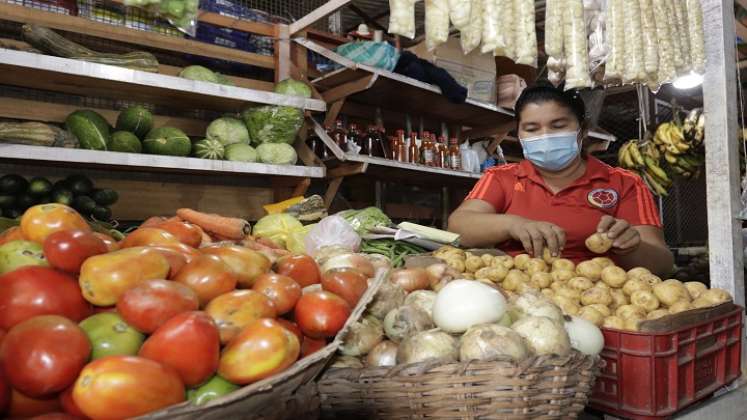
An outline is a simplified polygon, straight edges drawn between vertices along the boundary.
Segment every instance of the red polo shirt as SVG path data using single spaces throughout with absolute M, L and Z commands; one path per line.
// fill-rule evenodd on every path
M 593 157 L 588 157 L 585 174 L 569 186 L 554 194 L 546 185 L 541 176 L 529 161 L 495 167 L 487 170 L 469 194 L 466 199 L 478 199 L 493 205 L 497 214 L 511 214 L 538 221 L 550 222 L 562 228 L 566 234 L 566 244 L 562 256 L 576 262 L 598 256 L 589 252 L 584 243 L 587 237 L 594 233 L 602 216 L 606 214 L 627 221 L 632 225 L 648 225 L 661 227 L 658 210 L 650 192 L 639 176 L 629 171 L 607 165 Z M 521 242 L 509 241 L 498 247 L 513 255 L 524 252 Z

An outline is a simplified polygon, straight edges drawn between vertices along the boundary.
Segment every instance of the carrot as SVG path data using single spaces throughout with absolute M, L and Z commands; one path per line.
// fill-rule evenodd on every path
M 157 216 L 153 216 L 144 221 L 140 226 L 141 227 L 156 227 L 161 224 L 168 220 L 164 217 Z
M 210 233 L 226 238 L 236 240 L 243 239 L 250 231 L 250 224 L 245 220 L 237 218 L 226 217 L 215 214 L 204 213 L 188 208 L 177 209 L 177 216 L 186 221 L 199 226 L 204 230 Z

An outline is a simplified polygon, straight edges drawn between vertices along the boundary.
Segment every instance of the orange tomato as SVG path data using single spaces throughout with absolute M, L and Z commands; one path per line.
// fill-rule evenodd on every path
M 9 408 L 6 414 L 8 418 L 27 418 L 55 412 L 59 412 L 61 408 L 59 399 L 55 396 L 50 398 L 38 399 L 32 398 L 25 395 L 14 389 L 11 392 Z
M 272 273 L 267 273 L 258 277 L 252 289 L 268 297 L 274 304 L 279 316 L 282 315 L 293 309 L 296 303 L 300 298 L 302 293 L 302 289 L 300 285 L 290 277 Z
M 210 301 L 221 294 L 229 292 L 235 289 L 237 281 L 236 276 L 229 266 L 224 263 L 219 257 L 210 255 L 201 255 L 182 268 L 173 280 L 184 284 L 193 289 L 196 293 L 200 302 L 200 305 L 204 307 Z
M 82 265 L 79 280 L 79 284 L 83 295 L 86 300 L 98 306 L 108 306 L 116 304 L 120 296 L 128 289 L 144 281 L 152 279 L 163 279 L 169 274 L 170 266 L 167 259 L 158 251 L 147 247 L 134 247 L 92 257 L 86 260 Z
M 323 290 L 328 291 L 337 295 L 344 299 L 349 304 L 351 308 L 355 308 L 358 302 L 367 289 L 368 285 L 368 279 L 358 271 L 353 269 L 337 269 L 326 272 L 322 277 L 321 282 Z
M 302 287 L 320 283 L 320 271 L 319 267 L 314 259 L 307 255 L 295 254 L 282 257 L 277 262 L 277 266 L 276 271 L 280 274 L 287 276 L 293 279 Z
M 30 208 L 23 215 L 21 221 L 21 229 L 23 236 L 29 240 L 41 243 L 52 233 L 59 231 L 77 229 L 91 231 L 90 227 L 80 214 L 70 207 L 60 204 L 51 203 L 37 205 Z
M 176 237 L 181 243 L 191 247 L 199 247 L 202 241 L 202 229 L 198 226 L 187 222 L 183 222 L 176 220 L 169 220 L 157 226 L 157 227 L 170 233 Z
M 128 234 L 120 243 L 120 248 L 126 248 L 142 246 L 172 245 L 180 243 L 177 237 L 164 230 L 159 228 L 147 227 L 143 228 L 141 227 Z
M 297 360 L 300 353 L 300 344 L 298 338 L 289 330 L 273 319 L 263 318 L 255 321 L 243 329 L 224 349 L 218 369 L 218 374 L 230 382 L 241 385 L 249 384 L 283 371 L 289 367 Z
M 301 350 L 301 357 L 303 358 L 308 356 L 324 348 L 327 344 L 326 339 L 315 339 L 305 336 L 304 336 L 302 341 Z
M 77 405 L 73 399 L 72 394 L 74 388 L 74 384 L 60 394 L 59 399 L 62 408 L 64 412 L 81 419 L 87 418 Z
M 215 321 L 220 333 L 221 342 L 225 344 L 235 337 L 246 326 L 257 319 L 264 318 L 273 318 L 277 316 L 277 312 L 275 306 L 270 299 L 260 293 L 250 290 L 236 290 L 219 296 L 214 299 L 206 306 L 205 310 Z
M 98 232 L 94 232 L 94 235 L 98 237 L 103 240 L 108 250 L 108 252 L 112 252 L 120 249 L 119 243 L 112 237 L 109 235 L 102 233 Z
M 170 270 L 167 279 L 173 279 L 183 267 L 192 261 L 195 257 L 200 255 L 198 251 L 188 246 L 181 244 L 174 245 L 168 245 L 152 246 L 151 248 L 161 253 L 167 260 L 170 266 Z
M 257 277 L 270 271 L 271 265 L 271 261 L 265 256 L 248 248 L 236 245 L 223 246 L 217 245 L 206 247 L 199 250 L 204 254 L 218 256 L 232 269 L 237 276 L 238 284 L 239 288 L 251 288 Z
M 14 226 L 0 233 L 0 245 L 13 241 L 18 240 L 24 240 L 24 238 L 20 226 Z
M 90 418 L 123 419 L 135 417 L 184 401 L 185 397 L 184 385 L 176 371 L 155 361 L 139 357 L 127 356 L 110 356 L 91 362 L 82 370 L 73 390 L 73 399 L 82 412 Z

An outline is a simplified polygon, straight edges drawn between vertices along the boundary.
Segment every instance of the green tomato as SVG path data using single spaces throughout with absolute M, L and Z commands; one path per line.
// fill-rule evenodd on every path
M 35 242 L 20 240 L 8 242 L 0 247 L 0 275 L 4 274 L 24 266 L 50 266 L 43 253 L 42 245 Z
M 91 359 L 94 360 L 107 356 L 120 355 L 137 355 L 140 348 L 143 343 L 145 336 L 125 322 L 118 314 L 111 312 L 102 312 L 89 317 L 80 322 L 79 326 L 83 329 L 91 342 L 93 350 Z
M 228 394 L 240 388 L 239 386 L 232 383 L 223 378 L 218 375 L 215 375 L 205 383 L 197 388 L 191 389 L 187 391 L 187 398 L 195 405 L 203 405 L 212 400 Z

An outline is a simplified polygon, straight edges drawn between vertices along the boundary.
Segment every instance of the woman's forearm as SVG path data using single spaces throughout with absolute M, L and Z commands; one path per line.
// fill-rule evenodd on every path
M 456 210 L 449 218 L 449 224 L 448 228 L 450 231 L 461 235 L 460 242 L 462 246 L 469 247 L 491 247 L 511 239 L 509 231 L 511 225 L 522 218 L 514 215 L 498 214 L 491 214 L 466 210 Z
M 638 248 L 629 254 L 620 256 L 616 258 L 619 265 L 624 269 L 629 270 L 635 267 L 643 267 L 648 269 L 653 273 L 665 279 L 669 276 L 672 270 L 674 261 L 671 251 L 665 246 L 644 242 L 642 242 Z

